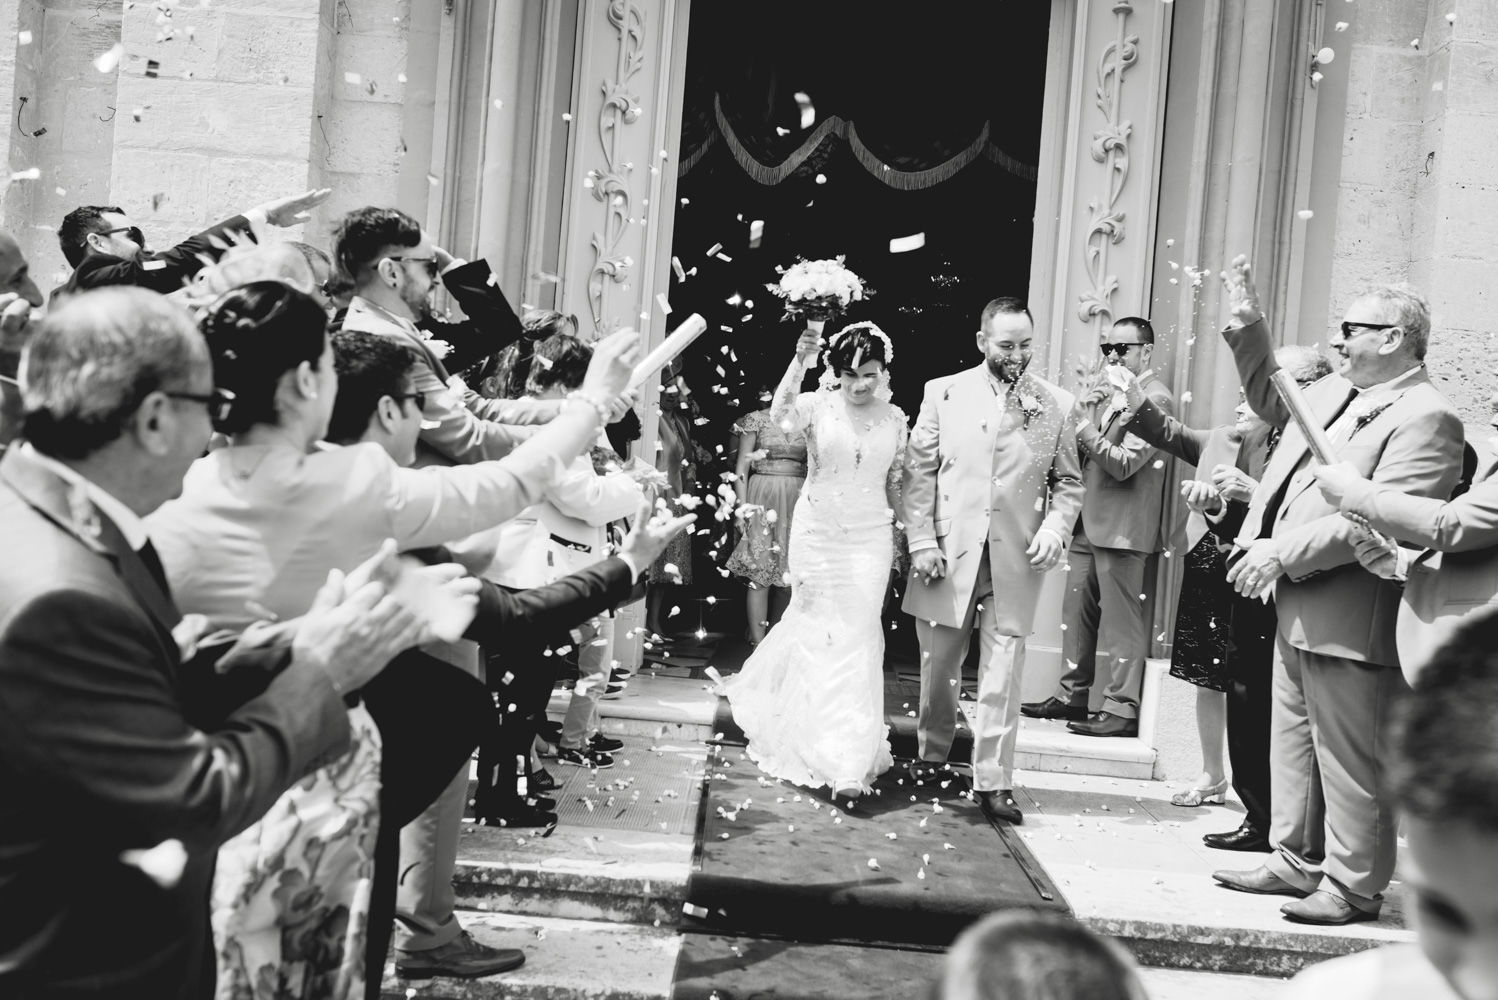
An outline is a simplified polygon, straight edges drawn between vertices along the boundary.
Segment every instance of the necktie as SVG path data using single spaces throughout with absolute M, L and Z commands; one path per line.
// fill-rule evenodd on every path
M 148 571 L 161 590 L 163 594 L 169 597 L 171 593 L 163 565 L 153 545 L 148 539 L 144 546 L 138 550 L 137 554 Z

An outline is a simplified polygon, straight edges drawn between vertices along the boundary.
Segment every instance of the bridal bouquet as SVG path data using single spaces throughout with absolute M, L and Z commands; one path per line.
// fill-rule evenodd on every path
M 782 271 L 779 283 L 767 285 L 768 289 L 784 301 L 786 319 L 824 322 L 842 313 L 854 302 L 864 300 L 873 294 L 860 277 L 846 267 L 841 257 L 811 261 L 801 260 Z

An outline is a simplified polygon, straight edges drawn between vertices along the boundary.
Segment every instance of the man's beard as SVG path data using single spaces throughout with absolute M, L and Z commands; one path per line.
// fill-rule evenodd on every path
M 1004 382 L 1012 384 L 1017 383 L 1027 369 L 1031 359 L 1027 358 L 1019 362 L 1011 362 L 1003 360 L 987 360 L 988 369 L 995 377 Z
M 426 322 L 432 318 L 431 292 L 418 297 L 403 294 L 402 299 L 412 314 L 414 322 L 419 324 Z

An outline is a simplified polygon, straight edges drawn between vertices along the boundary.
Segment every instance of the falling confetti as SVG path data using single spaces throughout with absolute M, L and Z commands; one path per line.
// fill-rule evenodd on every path
M 110 73 L 116 70 L 124 52 L 123 45 L 117 43 L 111 48 L 97 57 L 94 62 L 95 68 L 101 73 Z
M 1298 219 L 1304 220 L 1308 220 L 1314 217 L 1314 211 L 1310 209 L 1299 209 L 1296 214 Z

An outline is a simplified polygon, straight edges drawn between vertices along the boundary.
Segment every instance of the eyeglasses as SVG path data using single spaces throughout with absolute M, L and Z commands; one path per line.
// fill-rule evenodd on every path
M 1144 346 L 1136 343 L 1104 343 L 1100 345 L 1102 357 L 1106 358 L 1111 355 L 1115 355 L 1120 358 L 1125 357 L 1131 348 Z
M 142 230 L 136 226 L 127 226 L 108 229 L 98 232 L 102 236 L 108 236 L 120 233 L 125 233 L 128 239 L 133 242 L 139 247 L 144 249 L 145 245 L 145 241 Z
M 202 404 L 207 408 L 209 418 L 216 424 L 228 418 L 236 394 L 226 389 L 216 388 L 208 395 L 169 391 L 162 392 L 169 398 L 185 400 Z
M 1361 332 L 1378 331 L 1392 329 L 1400 326 L 1400 324 L 1380 324 L 1343 321 L 1340 325 L 1341 332 L 1344 339 L 1351 339 Z
M 426 391 L 412 391 L 414 392 L 397 395 L 391 398 L 399 404 L 403 404 L 405 400 L 413 400 L 418 411 L 424 411 L 424 406 L 426 395 Z
M 400 256 L 393 256 L 386 258 L 393 261 L 402 262 L 414 262 L 422 264 L 430 277 L 436 278 L 439 273 L 438 259 L 434 256 L 428 257 Z

